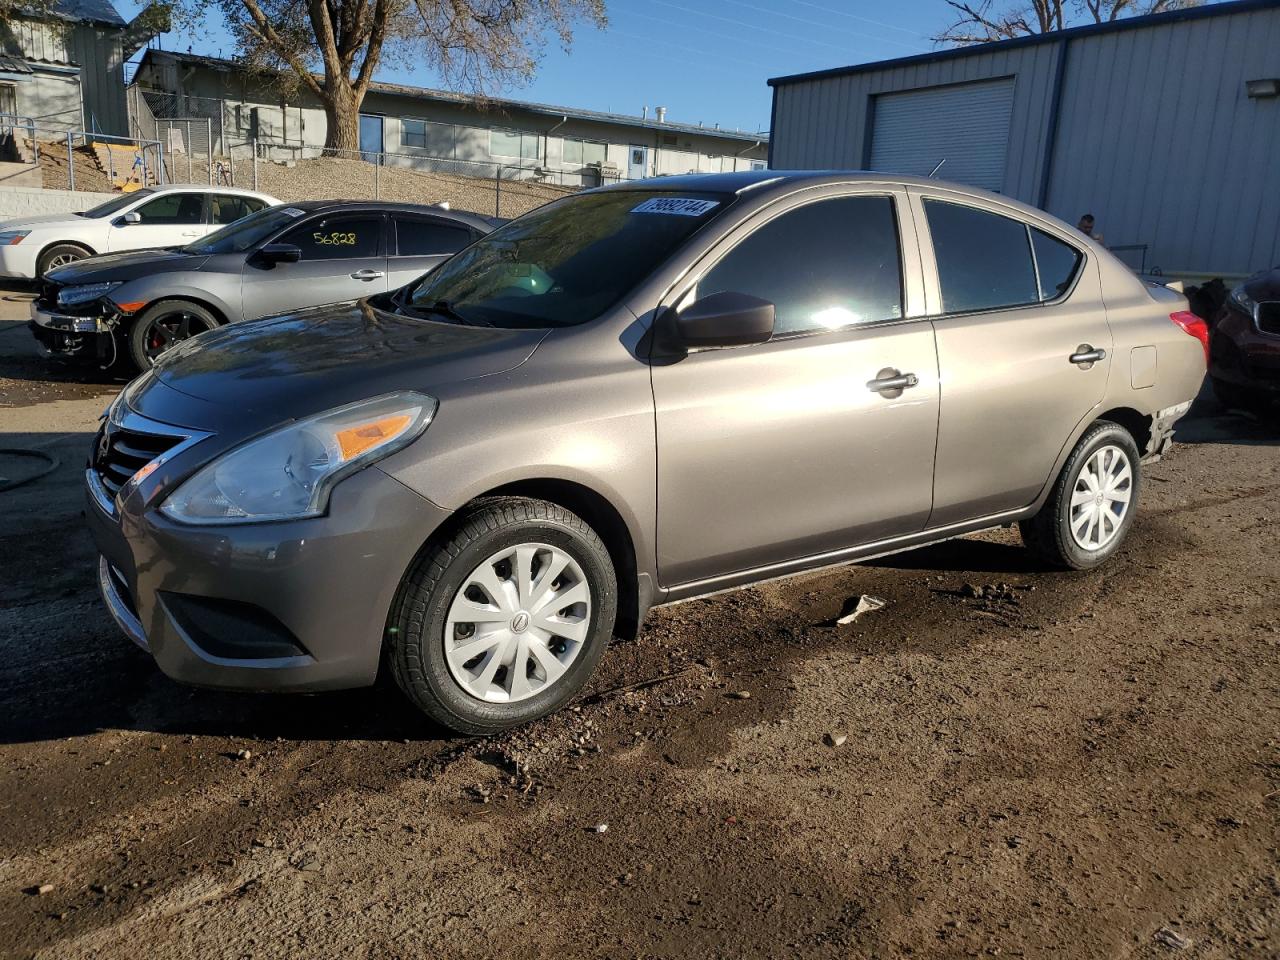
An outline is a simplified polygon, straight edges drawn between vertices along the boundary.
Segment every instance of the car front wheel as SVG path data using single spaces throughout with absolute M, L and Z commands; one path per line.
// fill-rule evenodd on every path
M 139 371 L 147 371 L 162 354 L 180 342 L 219 326 L 219 320 L 211 311 L 197 304 L 186 301 L 170 300 L 157 303 L 145 310 L 131 325 L 127 340 L 130 357 Z
M 1020 523 L 1020 531 L 1025 544 L 1052 566 L 1080 570 L 1093 568 L 1106 561 L 1120 546 L 1132 525 L 1140 488 L 1140 455 L 1132 436 L 1123 426 L 1107 421 L 1099 421 L 1086 432 L 1068 458 L 1047 501 L 1036 516 Z
M 406 576 L 389 620 L 386 654 L 392 676 L 411 701 L 436 721 L 464 734 L 491 734 L 545 715 L 566 704 L 587 683 L 612 634 L 618 600 L 615 573 L 607 548 L 591 527 L 575 514 L 555 504 L 530 498 L 505 497 L 479 501 L 462 516 L 448 537 L 429 546 Z

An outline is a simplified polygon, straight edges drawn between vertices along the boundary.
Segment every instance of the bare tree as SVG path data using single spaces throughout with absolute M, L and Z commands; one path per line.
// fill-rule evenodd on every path
M 1061 0 L 1013 0 L 1009 3 L 989 0 L 944 0 L 956 16 L 954 22 L 940 34 L 934 37 L 934 41 L 960 45 L 969 45 L 1057 31 L 1083 23 L 1105 23 L 1127 16 L 1156 13 L 1199 5 L 1202 0 L 1074 0 L 1069 4 Z
M 177 10 L 188 29 L 212 9 L 223 14 L 247 66 L 313 93 L 322 103 L 328 119 L 326 147 L 357 149 L 360 107 L 379 66 L 395 64 L 432 69 L 446 83 L 483 96 L 505 82 L 528 79 L 533 74 L 550 34 L 567 48 L 576 22 L 583 20 L 602 28 L 607 23 L 604 0 L 176 0 Z

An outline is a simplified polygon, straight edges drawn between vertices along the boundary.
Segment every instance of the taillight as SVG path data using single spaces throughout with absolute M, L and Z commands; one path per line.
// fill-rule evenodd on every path
M 1209 361 L 1209 329 L 1206 321 L 1189 311 L 1178 311 L 1170 315 L 1170 320 L 1182 329 L 1187 334 L 1199 340 L 1202 344 L 1207 365 Z

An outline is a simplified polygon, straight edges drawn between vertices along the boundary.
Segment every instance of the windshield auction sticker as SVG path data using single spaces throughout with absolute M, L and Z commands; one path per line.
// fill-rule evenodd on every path
M 690 216 L 699 217 L 719 205 L 719 201 L 688 198 L 666 197 L 655 197 L 644 201 L 632 209 L 631 213 L 645 213 Z
M 281 212 L 294 218 L 302 216 L 306 211 L 297 208 L 289 207 L 281 209 Z

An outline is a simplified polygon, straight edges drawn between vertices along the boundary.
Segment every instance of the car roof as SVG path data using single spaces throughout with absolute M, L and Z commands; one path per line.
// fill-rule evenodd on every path
M 212 186 L 196 184 L 163 184 L 145 187 L 152 193 L 177 192 L 216 193 L 260 197 L 269 197 L 270 195 L 263 192 L 242 188 L 226 186 Z
M 487 232 L 494 228 L 493 218 L 469 212 L 450 209 L 435 205 L 380 201 L 342 200 L 306 200 L 297 202 L 285 202 L 281 204 L 307 213 L 349 211 L 373 211 L 423 214 L 456 220 L 479 228 Z
M 944 191 L 986 204 L 996 204 L 1039 219 L 1057 220 L 1044 211 L 1010 197 L 980 188 L 935 178 L 860 170 L 756 170 L 727 173 L 689 174 L 656 177 L 622 182 L 595 189 L 589 192 L 617 191 L 691 191 L 727 194 L 741 194 L 749 192 L 754 197 L 771 194 L 786 194 L 805 187 L 832 184 L 860 183 L 918 187 L 923 189 Z

